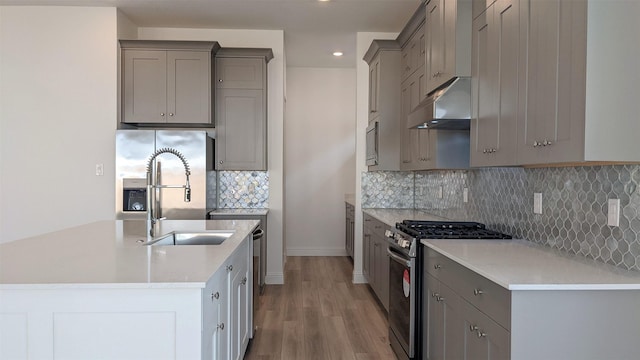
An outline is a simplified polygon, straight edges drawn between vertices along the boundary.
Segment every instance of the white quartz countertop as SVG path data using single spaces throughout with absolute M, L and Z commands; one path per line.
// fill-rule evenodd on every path
M 423 244 L 462 265 L 492 281 L 510 290 L 640 290 L 640 272 L 626 270 L 585 258 L 565 253 L 546 247 L 522 240 L 421 240 Z
M 345 194 L 345 202 L 351 205 L 355 206 L 355 194 Z
M 268 214 L 269 209 L 265 208 L 256 208 L 252 209 L 218 209 L 210 211 L 209 214 L 212 216 L 218 215 L 223 216 L 231 216 L 235 215 L 248 216 L 263 216 Z
M 437 221 L 448 221 L 448 219 L 430 214 L 424 211 L 411 209 L 386 209 L 366 208 L 361 211 L 381 221 L 390 227 L 395 227 L 395 224 L 404 220 L 414 220 Z
M 255 228 L 259 220 L 162 220 L 157 230 L 158 236 L 175 231 L 186 231 L 203 232 L 215 230 L 234 230 L 234 234 L 220 245 L 147 246 L 137 241 L 146 239 L 146 220 L 121 220 L 117 221 L 101 221 L 25 239 L 0 244 L 0 289 L 63 288 L 109 288 L 204 287 L 206 282 Z

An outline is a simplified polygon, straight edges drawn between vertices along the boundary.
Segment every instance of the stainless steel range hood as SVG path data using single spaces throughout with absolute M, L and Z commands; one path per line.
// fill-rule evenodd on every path
M 453 79 L 447 84 L 440 89 L 435 91 L 431 94 L 412 112 L 408 115 L 407 122 L 407 128 L 450 130 L 465 130 L 470 128 L 471 108 L 471 77 L 459 77 Z

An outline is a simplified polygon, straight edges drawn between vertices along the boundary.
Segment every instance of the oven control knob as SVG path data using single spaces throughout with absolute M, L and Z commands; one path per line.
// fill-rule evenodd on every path
M 398 241 L 399 245 L 404 248 L 406 248 L 410 246 L 410 242 L 409 241 L 405 239 L 402 239 Z
M 394 233 L 390 230 L 385 230 L 385 237 L 394 239 Z

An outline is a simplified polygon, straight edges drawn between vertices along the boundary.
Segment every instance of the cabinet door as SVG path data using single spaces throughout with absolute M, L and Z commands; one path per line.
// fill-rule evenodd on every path
M 203 292 L 203 336 L 202 347 L 203 359 L 222 359 L 227 358 L 227 354 L 222 352 L 227 348 L 222 344 L 223 340 L 222 333 L 229 322 L 225 320 L 225 316 L 228 312 L 225 306 L 228 304 L 228 294 L 227 273 L 225 268 L 223 268 L 215 273 L 212 278 L 208 281 L 207 286 Z
M 378 57 L 373 60 L 369 68 L 369 121 L 371 121 L 378 116 L 378 104 L 380 72 L 380 58 Z
M 167 55 L 166 51 L 144 50 L 132 50 L 124 49 L 123 53 L 122 74 L 123 89 L 122 98 L 123 117 L 121 122 L 130 123 L 162 123 L 167 122 L 167 101 L 166 97 L 167 81 L 166 73 Z
M 379 233 L 376 237 L 375 254 L 376 281 L 377 287 L 376 292 L 385 309 L 388 310 L 389 304 L 389 258 L 387 254 L 387 242 Z
M 167 123 L 211 124 L 211 111 L 210 107 L 211 101 L 211 66 L 210 53 L 206 52 L 184 51 L 167 51 Z
M 230 329 L 231 339 L 230 343 L 231 347 L 231 359 L 235 360 L 239 360 L 243 358 L 245 350 L 249 340 L 249 313 L 251 310 L 249 307 L 249 278 L 248 269 L 245 257 L 238 256 L 236 261 L 234 261 L 234 268 L 232 272 L 230 304 Z
M 464 345 L 464 357 L 458 357 L 470 360 L 510 360 L 510 333 L 470 304 L 464 302 L 462 311 L 463 320 L 460 324 L 465 328 L 460 331 L 463 335 L 463 340 L 459 343 Z
M 427 274 L 424 270 L 423 305 L 423 360 L 439 360 L 444 359 L 444 316 L 439 299 L 441 295 L 440 292 L 440 283 L 437 279 Z
M 218 89 L 228 88 L 235 89 L 265 89 L 265 76 L 266 66 L 263 58 L 216 58 L 216 72 L 217 76 L 216 85 Z
M 216 143 L 216 169 L 221 170 L 266 170 L 266 156 L 265 152 L 266 138 L 266 123 L 264 109 L 264 94 L 262 90 L 224 89 L 218 89 L 216 97 L 216 128 L 217 132 Z
M 363 275 L 367 280 L 370 285 L 372 284 L 372 279 L 370 269 L 370 262 L 369 251 L 371 239 L 371 235 L 368 229 L 366 227 L 363 234 L 362 253 Z
M 401 120 L 400 124 L 401 130 L 401 170 L 411 170 L 414 162 L 413 156 L 415 155 L 414 147 L 417 142 L 417 130 L 407 128 L 407 117 L 411 110 L 410 84 L 410 80 L 407 80 L 401 84 Z
M 444 13 L 444 5 L 445 0 L 431 0 L 426 7 L 426 19 L 425 23 L 426 41 L 425 45 L 426 49 L 426 74 L 427 92 L 431 92 L 440 85 L 440 77 L 444 67 L 445 56 Z
M 586 46 L 586 33 L 587 1 L 563 1 L 559 0 L 539 1 L 524 0 L 519 3 L 523 8 L 522 25 L 521 44 L 526 44 L 526 48 L 521 49 L 521 55 L 525 60 L 526 67 L 523 71 L 524 80 L 521 85 L 520 94 L 523 117 L 518 128 L 518 163 L 526 164 L 580 161 L 584 159 L 584 137 Z
M 472 70 L 473 112 L 471 124 L 472 128 L 472 166 L 483 166 L 512 165 L 516 163 L 515 152 L 516 127 L 519 118 L 518 105 L 518 73 L 520 68 L 519 55 L 519 15 L 518 1 L 508 0 L 499 0 L 473 21 Z

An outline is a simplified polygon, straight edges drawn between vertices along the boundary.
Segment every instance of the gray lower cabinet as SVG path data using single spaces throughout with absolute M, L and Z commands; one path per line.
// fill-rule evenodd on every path
M 346 204 L 345 211 L 346 215 L 345 220 L 345 248 L 347 255 L 353 259 L 354 255 L 354 249 L 355 227 L 355 207 L 347 202 Z
M 540 286 L 538 290 L 531 288 L 524 290 L 509 290 L 430 248 L 422 247 L 425 263 L 423 274 L 425 281 L 423 288 L 423 360 L 461 359 L 470 360 L 538 360 L 542 359 L 565 360 L 636 359 L 640 349 L 637 339 L 640 328 L 640 313 L 636 310 L 640 299 L 640 290 L 580 290 L 567 286 L 568 290 L 554 290 L 552 286 Z
M 428 248 L 423 248 L 425 263 L 423 274 L 425 281 L 423 289 L 423 322 L 424 326 L 423 337 L 423 359 L 433 360 L 450 359 L 477 360 L 510 360 L 510 295 L 509 291 Z
M 387 227 L 384 223 L 365 213 L 364 212 L 363 239 L 363 272 L 366 279 L 382 305 L 388 312 L 389 298 L 389 258 L 387 254 L 387 244 L 384 233 Z
M 220 46 L 215 42 L 146 41 L 136 41 L 120 40 L 122 52 L 121 72 L 122 80 L 122 109 L 121 122 L 132 124 L 166 124 L 212 126 L 212 88 L 211 84 L 212 58 Z
M 463 359 L 463 341 L 462 320 L 464 317 L 464 311 L 462 298 L 441 282 L 426 273 L 423 294 L 423 324 L 425 325 L 423 331 L 423 342 L 426 351 L 423 356 L 423 359 Z
M 271 49 L 247 49 L 225 48 L 218 52 L 216 59 L 216 142 L 215 166 L 217 170 L 267 170 L 267 108 L 266 104 L 267 94 L 267 63 L 273 56 Z

